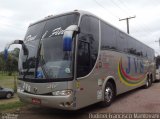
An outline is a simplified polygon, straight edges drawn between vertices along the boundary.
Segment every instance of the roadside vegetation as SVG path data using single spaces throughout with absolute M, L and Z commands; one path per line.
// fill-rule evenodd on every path
M 17 84 L 18 68 L 18 64 L 19 50 L 20 52 L 19 48 L 15 48 L 15 49 L 9 52 L 8 57 L 6 60 L 4 57 L 4 52 L 0 52 L 0 86 L 7 88 L 11 88 L 14 89 L 15 94 L 13 98 L 9 99 L 4 99 L 0 98 L 0 113 L 4 112 L 13 111 L 19 109 L 21 107 L 25 106 L 25 104 L 19 101 L 19 99 L 16 93 L 17 89 Z
M 13 111 L 18 109 L 26 105 L 26 104 L 19 101 L 15 101 L 17 102 L 12 102 L 5 104 L 0 104 L 0 113 L 5 112 Z
M 19 101 L 19 99 L 16 93 L 15 93 L 14 97 L 13 97 L 10 99 L 4 99 L 0 98 L 0 113 L 4 112 L 13 111 L 19 109 L 21 107 L 25 106 L 25 104 Z M 10 76 L 6 75 L 9 73 L 4 74 L 3 72 L 3 75 L 0 71 L 0 86 L 14 89 L 15 91 L 17 86 L 16 85 L 17 78 L 16 74 L 18 73 L 14 73 Z

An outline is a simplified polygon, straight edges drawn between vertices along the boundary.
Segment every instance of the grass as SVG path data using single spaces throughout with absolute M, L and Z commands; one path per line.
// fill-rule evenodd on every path
M 26 105 L 26 104 L 19 101 L 15 102 L 11 102 L 6 104 L 0 104 L 0 112 L 5 112 L 5 111 L 17 109 Z
M 0 80 L 8 79 L 12 79 L 13 77 L 13 76 L 1 75 L 0 76 Z
M 13 102 L 18 102 L 19 100 L 18 96 L 19 95 L 15 94 L 14 95 L 11 99 L 1 98 L 0 99 L 0 105 L 3 104 L 7 104 Z
M 25 104 L 19 101 L 17 94 L 15 94 L 15 96 L 13 98 L 9 99 L 0 99 L 0 113 L 6 111 L 4 112 L 11 111 L 12 111 L 21 107 L 25 106 Z M 1 71 L 0 73 L 0 86 L 14 89 L 15 88 L 14 84 L 16 83 L 14 83 L 16 78 L 14 75 L 10 76 L 9 76 L 6 74 L 1 74 Z
M 13 90 L 14 86 L 14 79 L 17 77 L 13 76 L 0 75 L 0 86 L 10 88 L 12 88 Z

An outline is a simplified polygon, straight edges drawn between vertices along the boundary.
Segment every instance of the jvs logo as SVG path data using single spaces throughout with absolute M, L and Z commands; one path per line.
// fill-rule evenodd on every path
M 146 76 L 147 72 L 144 72 L 144 67 L 143 60 L 141 60 L 137 58 L 133 58 L 133 59 L 129 57 L 127 59 L 127 66 L 126 68 L 122 67 L 125 65 L 121 62 L 124 61 L 121 57 L 118 64 L 118 72 L 119 78 L 121 82 L 128 86 L 137 86 L 142 84 L 146 78 Z M 137 75 L 133 76 L 134 71 Z
M 128 57 L 128 67 L 126 69 L 126 73 L 129 74 L 130 74 L 132 68 L 133 70 L 134 68 L 135 73 L 144 73 L 144 66 L 143 61 L 136 58 L 130 59 L 132 58 Z

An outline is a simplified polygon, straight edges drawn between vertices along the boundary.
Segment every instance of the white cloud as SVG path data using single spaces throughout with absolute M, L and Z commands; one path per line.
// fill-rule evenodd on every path
M 8 18 L 13 16 L 14 14 L 14 12 L 10 10 L 6 9 L 0 9 L 0 16 L 3 17 L 7 17 Z

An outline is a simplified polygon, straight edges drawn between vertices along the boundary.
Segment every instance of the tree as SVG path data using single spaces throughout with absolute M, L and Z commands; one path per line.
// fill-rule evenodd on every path
M 20 49 L 19 48 L 15 48 L 12 52 L 11 50 L 12 57 L 13 55 L 18 61 Z
M 3 57 L 3 53 L 0 53 L 0 71 L 4 71 L 5 67 L 5 62 Z
M 4 52 L 1 52 L 0 55 L 0 70 L 3 71 L 7 71 L 8 73 L 8 75 L 12 75 L 13 72 L 18 71 L 18 64 L 19 52 L 20 52 L 19 48 L 15 48 L 15 49 L 9 52 L 8 54 L 8 58 L 5 62 L 4 57 Z

